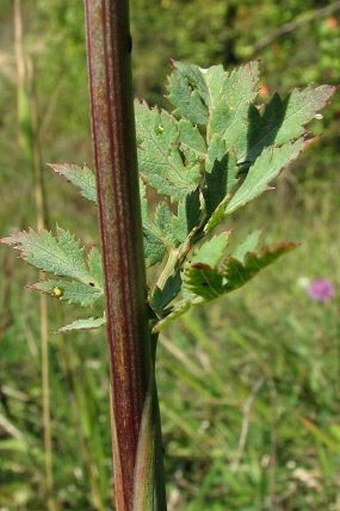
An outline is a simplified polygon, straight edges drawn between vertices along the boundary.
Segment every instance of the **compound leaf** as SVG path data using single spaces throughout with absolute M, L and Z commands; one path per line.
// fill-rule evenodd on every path
M 204 242 L 195 250 L 195 243 L 219 224 L 224 218 L 264 192 L 278 175 L 310 143 L 305 138 L 305 126 L 327 102 L 336 89 L 332 86 L 308 87 L 302 90 L 295 89 L 283 100 L 276 93 L 265 108 L 254 105 L 259 78 L 257 61 L 247 64 L 227 73 L 221 65 L 203 69 L 196 66 L 176 62 L 168 83 L 168 97 L 175 109 L 173 115 L 163 110 L 148 107 L 143 101 L 135 104 L 138 163 L 141 180 L 141 202 L 145 259 L 148 267 L 167 260 L 154 290 L 150 291 L 149 304 L 153 311 L 151 319 L 160 318 L 153 328 L 153 332 L 159 332 L 192 306 L 208 301 L 239 288 L 283 254 L 294 248 L 294 244 L 284 243 L 255 252 L 260 234 L 259 230 L 252 233 L 230 254 L 226 254 L 230 233 L 222 233 Z M 84 305 L 92 305 L 103 296 L 103 271 L 100 251 L 93 249 L 86 255 L 81 245 L 68 231 L 58 228 L 55 236 L 48 232 L 21 232 L 0 240 L 19 250 L 23 259 L 36 267 L 57 277 L 35 284 L 34 288 L 69 302 Z M 52 164 L 52 168 L 81 190 L 82 196 L 96 203 L 96 189 L 95 176 L 87 166 Z M 103 317 L 77 320 L 60 331 L 100 327 L 106 321 Z M 163 198 L 155 209 L 147 203 L 146 185 L 154 188 Z

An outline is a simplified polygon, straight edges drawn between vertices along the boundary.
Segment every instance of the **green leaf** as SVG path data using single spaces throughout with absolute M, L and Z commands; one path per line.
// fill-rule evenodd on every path
M 142 177 L 149 185 L 157 190 L 159 194 L 169 196 L 172 201 L 178 201 L 185 198 L 185 196 L 197 188 L 200 177 L 200 165 L 197 163 L 187 162 L 183 162 L 183 154 L 180 150 L 179 133 L 177 122 L 170 114 L 163 110 L 153 109 L 149 109 L 146 103 L 142 103 L 136 102 L 135 104 L 139 170 Z
M 168 204 L 162 201 L 158 205 L 156 209 L 155 216 L 155 222 L 160 232 L 165 245 L 167 245 L 168 249 L 178 246 L 178 241 L 174 230 L 173 225 L 175 218 Z
M 90 283 L 92 278 L 87 269 L 84 258 L 84 252 L 79 242 L 69 232 L 57 227 L 56 237 L 47 231 L 36 232 L 33 230 L 19 232 L 1 240 L 4 243 L 14 246 L 15 249 L 19 250 L 23 259 L 30 264 L 43 271 L 60 276 L 78 280 L 86 284 Z
M 193 233 L 199 224 L 203 215 L 202 206 L 198 190 L 186 196 L 186 198 L 178 203 L 177 212 L 177 216 L 173 216 L 172 227 L 174 235 L 179 243 L 184 243 L 187 238 Z
M 211 267 L 215 268 L 222 262 L 226 255 L 226 250 L 229 242 L 230 232 L 223 232 L 222 234 L 216 235 L 209 240 L 204 242 L 199 248 L 195 250 L 191 258 L 191 264 L 197 264 L 197 263 L 211 266 Z
M 162 289 L 158 287 L 155 288 L 150 299 L 150 305 L 154 312 L 159 316 L 163 315 L 165 307 L 167 307 L 172 300 L 177 296 L 181 288 L 182 282 L 180 272 L 176 271 L 174 274 L 170 275 Z
M 248 252 L 244 257 L 243 261 L 234 258 L 230 258 L 225 265 L 223 272 L 226 282 L 223 290 L 228 293 L 237 289 L 242 286 L 255 276 L 259 271 L 271 264 L 277 259 L 283 255 L 294 249 L 297 245 L 293 243 L 286 242 L 284 243 L 280 243 L 270 247 L 265 247 L 258 253 L 252 253 Z
M 225 142 L 222 137 L 218 134 L 214 134 L 210 141 L 207 152 L 205 166 L 205 170 L 208 174 L 212 173 L 218 169 L 219 173 L 224 175 L 224 179 L 226 179 L 227 173 L 227 164 L 223 160 L 227 159 L 228 161 L 228 156 Z
M 202 301 L 209 301 L 231 292 L 239 288 L 245 284 L 256 275 L 259 271 L 272 263 L 281 256 L 297 246 L 292 243 L 282 243 L 269 247 L 265 247 L 258 253 L 252 253 L 248 252 L 243 256 L 243 261 L 230 257 L 224 262 L 220 268 L 213 267 L 213 265 L 198 262 L 193 264 L 189 264 L 185 267 L 183 280 L 184 286 L 183 293 L 187 300 L 190 300 L 190 294 L 192 304 Z
M 189 121 L 185 119 L 181 119 L 178 123 L 179 134 L 179 138 L 182 148 L 184 147 L 194 152 L 196 156 L 196 159 L 205 159 L 206 153 L 206 145 L 204 139 L 197 128 L 197 127 L 192 125 Z
M 193 253 L 189 262 L 184 270 L 183 279 L 184 277 L 184 287 L 185 299 L 192 301 L 192 294 L 202 297 L 207 301 L 217 297 L 223 292 L 223 276 L 219 274 L 217 269 L 223 262 L 226 256 L 226 250 L 228 245 L 230 233 L 225 232 L 211 238 L 210 240 L 206 241 L 197 249 Z M 197 282 L 199 287 L 196 288 Z
M 294 247 L 294 244 L 280 244 L 255 253 L 260 232 L 251 233 L 230 255 L 227 251 L 229 233 L 223 233 L 202 242 L 195 251 L 195 243 L 222 222 L 225 217 L 266 191 L 282 169 L 292 162 L 309 143 L 305 138 L 305 126 L 326 103 L 335 90 L 332 86 L 308 87 L 303 90 L 296 89 L 283 100 L 276 94 L 265 108 L 254 106 L 258 81 L 258 66 L 255 61 L 226 73 L 221 65 L 207 69 L 176 62 L 168 83 L 168 96 L 175 109 L 173 114 L 137 102 L 135 107 L 138 162 L 141 184 L 141 202 L 145 258 L 147 267 L 165 261 L 165 266 L 149 299 L 149 305 L 153 309 L 152 320 L 157 316 L 161 319 L 154 325 L 154 331 L 158 332 L 191 307 L 235 290 L 248 281 L 263 268 Z M 58 228 L 55 236 L 46 231 L 38 232 L 31 230 L 12 235 L 2 240 L 20 251 L 22 258 L 36 267 L 58 277 L 35 284 L 35 288 L 72 303 L 90 306 L 103 296 L 103 272 L 100 251 L 93 248 L 87 256 L 78 241 L 68 232 Z M 95 176 L 88 167 L 55 163 L 52 168 L 80 189 L 81 194 L 96 203 Z M 63 331 L 96 327 L 104 323 L 104 318 L 90 318 L 74 322 L 64 327 Z M 156 207 L 148 204 L 146 186 L 154 188 L 163 198 Z
M 168 81 L 169 100 L 175 107 L 175 114 L 184 117 L 194 125 L 207 125 L 207 138 L 209 142 L 214 134 L 218 134 L 225 142 L 227 151 L 233 148 L 236 152 L 237 156 L 245 151 L 247 144 L 248 108 L 257 95 L 257 84 L 259 79 L 258 66 L 257 62 L 252 62 L 236 69 L 229 73 L 225 72 L 222 66 L 213 66 L 207 69 L 202 69 L 197 66 L 187 65 L 175 61 L 173 72 Z
M 228 73 L 224 72 L 222 66 L 214 66 L 206 70 L 204 74 L 209 92 L 209 109 L 208 140 L 210 140 L 215 133 L 219 134 L 225 142 L 227 151 L 231 149 L 235 150 L 237 157 L 244 152 L 247 146 L 248 111 L 250 105 L 257 95 L 257 86 L 259 78 L 258 62 L 251 62 Z
M 82 195 L 89 200 L 95 203 L 97 202 L 97 197 L 95 176 L 93 172 L 85 165 L 81 166 L 74 164 L 68 164 L 65 163 L 61 164 L 49 164 L 50 167 L 57 173 L 64 177 L 75 186 L 80 189 Z
M 206 205 L 207 221 L 204 232 L 209 232 L 224 219 L 225 214 L 230 213 L 262 193 L 283 168 L 298 155 L 297 147 L 304 147 L 301 138 L 304 133 L 304 125 L 311 120 L 319 109 L 323 107 L 334 92 L 334 86 L 308 87 L 302 91 L 295 89 L 284 101 L 276 94 L 261 115 L 259 110 L 252 104 L 257 94 L 257 87 L 259 76 L 257 62 L 251 62 L 229 73 L 224 71 L 222 66 L 214 66 L 206 70 L 177 63 L 169 87 L 171 91 L 169 98 L 177 108 L 176 113 L 182 115 L 195 124 L 206 124 L 208 147 L 205 163 L 205 186 L 203 190 Z M 193 108 L 193 102 L 197 103 L 205 120 L 191 117 L 187 110 Z M 256 160 L 267 146 L 274 153 L 266 152 L 261 160 Z M 280 151 L 279 147 L 293 142 L 298 139 L 301 141 Z M 255 160 L 254 165 L 243 183 L 241 179 Z M 241 181 L 240 190 L 234 192 Z
M 205 125 L 208 120 L 208 90 L 201 69 L 195 65 L 187 65 L 180 62 L 174 62 L 174 70 L 170 76 L 167 85 L 169 101 L 175 106 L 175 114 L 187 118 L 193 125 Z
M 101 253 L 99 249 L 94 246 L 89 252 L 87 260 L 89 272 L 91 275 L 91 282 L 99 289 L 103 290 L 104 286 L 104 275 L 102 261 L 102 257 Z
M 247 150 L 239 157 L 249 161 L 254 161 L 264 148 L 274 144 L 278 146 L 286 144 L 295 140 L 303 136 L 305 132 L 304 126 L 313 119 L 318 111 L 324 107 L 336 89 L 329 85 L 324 85 L 315 88 L 311 86 L 301 90 L 295 88 L 284 100 L 276 93 L 266 107 L 262 116 L 254 106 L 251 110 L 249 117 L 249 144 Z
M 80 282 L 61 280 L 45 280 L 47 281 L 40 282 L 30 286 L 28 286 L 32 289 L 47 293 L 54 297 L 58 298 L 62 301 L 66 301 L 71 304 L 78 304 L 82 306 L 88 306 L 92 305 L 101 298 L 103 297 L 103 290 L 95 286 L 92 282 L 86 285 Z
M 223 282 L 223 275 L 219 271 L 208 264 L 200 263 L 191 264 L 185 271 L 183 280 L 184 284 L 184 292 L 191 294 L 193 294 L 202 298 L 206 301 L 212 300 L 222 295 L 224 291 Z
M 230 233 L 225 232 L 211 238 L 210 240 L 204 242 L 199 248 L 194 251 L 190 261 L 184 269 L 183 281 L 184 285 L 183 292 L 186 298 L 189 298 L 192 294 L 200 297 L 207 301 L 214 299 L 223 294 L 223 274 L 218 270 L 227 255 L 226 251 L 228 246 Z
M 201 206 L 198 192 L 194 192 L 186 196 L 186 198 L 178 203 L 177 208 L 177 215 L 174 214 L 169 204 L 163 201 L 158 204 L 153 220 L 151 217 L 144 184 L 141 182 L 142 217 L 143 221 L 143 229 L 144 251 L 147 266 L 149 267 L 162 261 L 166 253 L 170 253 L 174 249 L 184 242 L 199 222 L 201 215 Z
M 259 240 L 263 230 L 256 230 L 249 234 L 234 250 L 232 254 L 232 257 L 244 263 L 245 257 L 247 253 L 255 251 L 258 245 Z
M 225 216 L 233 212 L 258 196 L 268 189 L 269 185 L 289 163 L 295 160 L 307 142 L 303 139 L 298 139 L 296 142 L 279 147 L 267 147 L 256 160 L 249 170 L 243 182 L 229 201 L 225 209 Z
M 150 219 L 149 207 L 146 195 L 146 188 L 143 182 L 140 179 L 141 210 L 142 214 L 143 232 L 144 255 L 147 267 L 150 267 L 162 261 L 166 252 L 166 246 L 163 239 L 162 233 L 156 224 Z
M 208 232 L 219 223 L 223 220 L 224 214 L 224 209 L 221 205 L 225 204 L 234 189 L 238 183 L 238 176 L 239 168 L 233 152 L 227 153 L 225 143 L 220 136 L 215 134 L 208 149 L 206 165 L 205 184 L 203 191 L 206 209 L 207 225 L 204 230 Z
M 225 208 L 226 204 L 229 199 L 229 195 L 226 195 L 222 201 L 218 204 L 216 208 L 211 215 L 204 228 L 204 230 L 205 234 L 206 234 L 210 233 L 213 229 L 223 221 L 225 217 Z
M 60 328 L 58 331 L 60 333 L 66 332 L 74 330 L 79 330 L 96 329 L 100 327 L 106 323 L 106 320 L 103 315 L 103 317 L 95 318 L 92 317 L 84 319 L 80 319 L 73 322 Z
M 146 266 L 150 267 L 162 261 L 166 252 L 166 248 L 163 242 L 161 237 L 155 232 L 154 232 L 151 224 L 143 224 L 143 234 L 144 254 L 146 262 Z

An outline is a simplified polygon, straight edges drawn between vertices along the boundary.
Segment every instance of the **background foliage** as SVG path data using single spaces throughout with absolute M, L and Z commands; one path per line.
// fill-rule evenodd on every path
M 321 144 L 309 150 L 296 166 L 280 178 L 276 191 L 240 213 L 227 225 L 242 235 L 262 223 L 267 243 L 281 238 L 304 242 L 296 252 L 266 271 L 258 280 L 220 303 L 187 315 L 162 335 L 158 360 L 170 510 L 272 510 L 339 509 L 339 356 L 338 295 L 328 303 L 313 302 L 298 284 L 302 278 L 329 277 L 337 286 L 340 280 L 338 263 L 339 187 L 336 164 L 336 149 L 338 145 L 339 99 L 313 125 L 314 134 L 322 134 Z M 340 31 L 338 22 L 339 2 L 292 1 L 260 0 L 225 1 L 133 0 L 131 4 L 136 95 L 154 103 L 166 103 L 162 88 L 171 57 L 207 67 L 220 62 L 229 68 L 252 58 L 259 58 L 265 76 L 260 93 L 265 98 L 274 91 L 284 92 L 295 85 L 303 86 L 310 82 L 338 83 L 340 72 L 338 54 Z M 1 248 L 0 313 L 0 510 L 41 510 L 45 503 L 43 466 L 38 302 L 35 296 L 23 288 L 23 283 L 36 279 L 33 270 L 18 263 L 9 252 Z M 101 334 L 50 336 L 52 423 L 56 497 L 61 509 L 109 509 L 110 449 L 108 431 L 106 346 Z M 32 58 L 39 123 L 39 140 L 43 161 L 91 162 L 81 2 L 24 0 L 25 49 Z M 18 142 L 16 65 L 14 56 L 12 1 L 2 0 L 0 7 L 0 216 L 1 236 L 6 235 L 14 228 L 35 225 L 33 175 Z M 91 246 L 97 239 L 96 211 L 44 166 L 50 219 L 74 230 Z M 60 305 L 50 302 L 50 331 L 60 324 Z

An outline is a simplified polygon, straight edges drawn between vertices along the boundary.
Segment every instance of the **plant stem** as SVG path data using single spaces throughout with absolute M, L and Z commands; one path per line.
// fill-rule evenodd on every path
M 141 431 L 141 423 L 148 390 L 153 389 L 153 400 L 157 397 L 155 386 L 150 384 L 154 377 L 146 298 L 146 287 L 138 179 L 130 62 L 131 40 L 129 29 L 129 19 L 128 2 L 121 0 L 84 0 L 86 19 L 87 51 L 92 124 L 92 132 L 97 180 L 98 205 L 104 264 L 107 331 L 110 352 L 111 380 L 111 421 L 115 486 L 115 501 L 117 511 L 132 511 L 134 499 L 134 483 L 138 444 Z M 151 480 L 141 480 L 142 484 L 154 489 L 154 473 Z M 148 452 L 159 453 L 160 447 L 156 445 Z M 149 442 L 157 442 L 155 433 Z M 160 431 L 158 423 L 155 431 Z

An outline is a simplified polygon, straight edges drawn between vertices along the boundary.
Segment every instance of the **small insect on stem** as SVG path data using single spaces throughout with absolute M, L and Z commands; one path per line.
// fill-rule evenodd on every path
M 60 298 L 63 294 L 63 290 L 57 287 L 54 287 L 52 294 L 54 296 L 58 298 Z

